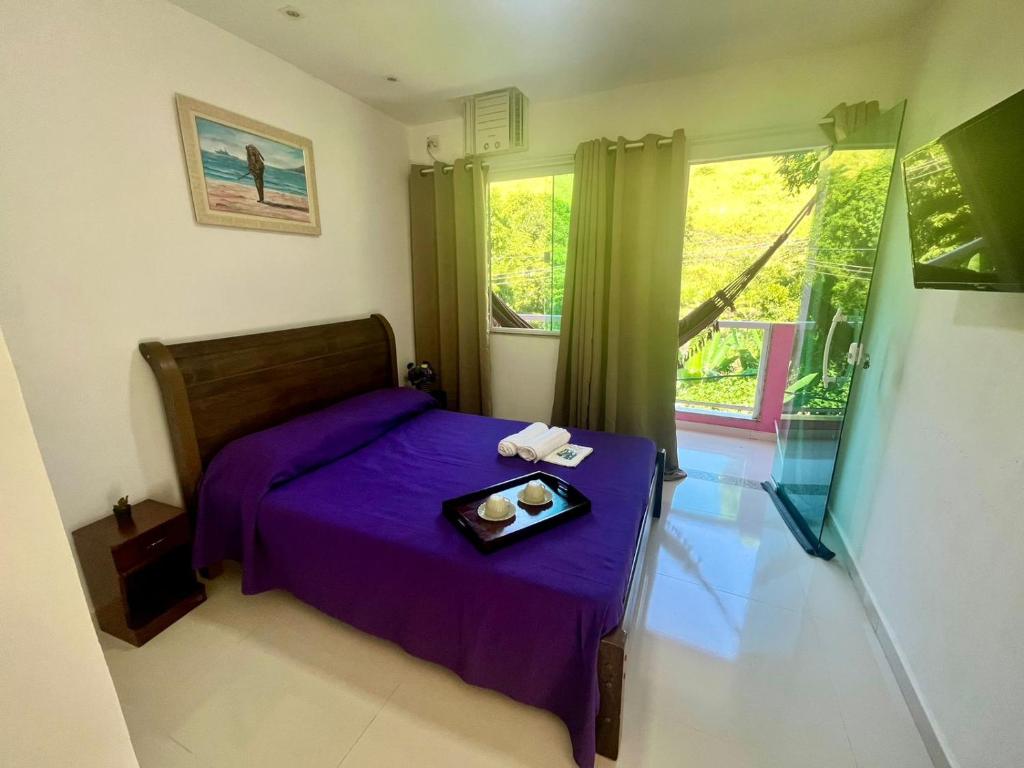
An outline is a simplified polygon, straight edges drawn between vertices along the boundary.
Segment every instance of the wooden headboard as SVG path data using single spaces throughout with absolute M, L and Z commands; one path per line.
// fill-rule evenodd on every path
M 167 420 L 185 507 L 194 515 L 198 483 L 206 466 L 219 449 L 232 440 L 361 393 L 398 384 L 394 335 L 385 317 L 375 314 L 365 319 L 168 345 L 154 341 L 140 343 L 139 348 L 158 380 Z

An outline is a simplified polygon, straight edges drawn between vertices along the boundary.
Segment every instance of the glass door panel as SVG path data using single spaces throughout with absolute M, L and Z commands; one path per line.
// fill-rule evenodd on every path
M 880 115 L 839 144 L 821 161 L 817 183 L 817 197 L 799 319 L 791 358 L 782 417 L 777 426 L 777 444 L 769 490 L 773 494 L 785 520 L 807 551 L 824 557 L 833 556 L 820 542 L 851 384 L 858 366 L 865 365 L 860 340 L 905 105 L 901 104 Z

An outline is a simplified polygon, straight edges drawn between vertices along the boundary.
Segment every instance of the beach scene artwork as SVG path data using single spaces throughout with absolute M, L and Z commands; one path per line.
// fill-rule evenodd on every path
M 312 146 L 309 140 L 179 95 L 178 108 L 196 216 L 200 223 L 315 234 L 320 230 L 316 204 Z
M 304 154 L 301 149 L 245 132 L 198 116 L 196 121 L 208 199 L 211 209 L 237 213 L 268 216 L 300 221 L 309 221 L 309 207 Z M 256 180 L 247 160 L 251 154 L 258 166 L 261 156 L 263 161 L 264 200 L 260 203 L 257 192 Z M 257 154 L 246 147 L 255 147 Z

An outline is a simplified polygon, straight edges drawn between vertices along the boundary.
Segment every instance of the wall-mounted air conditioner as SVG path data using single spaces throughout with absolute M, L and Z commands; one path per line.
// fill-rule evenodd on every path
M 467 153 L 481 156 L 523 151 L 528 148 L 527 129 L 528 100 L 519 89 L 513 87 L 469 96 L 465 101 L 465 140 Z

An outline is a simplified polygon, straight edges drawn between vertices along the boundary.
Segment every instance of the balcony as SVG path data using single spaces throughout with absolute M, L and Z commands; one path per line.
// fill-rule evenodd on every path
M 793 324 L 752 321 L 720 321 L 718 330 L 677 370 L 676 406 L 677 420 L 771 432 L 782 414 L 789 363 L 795 328 Z

